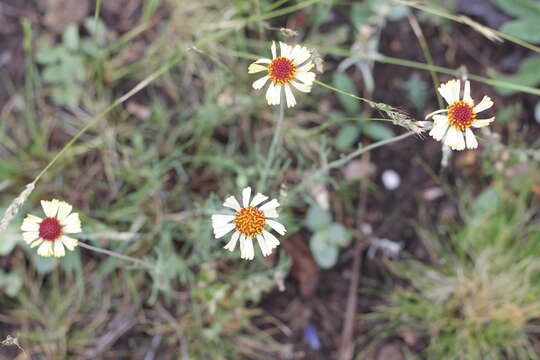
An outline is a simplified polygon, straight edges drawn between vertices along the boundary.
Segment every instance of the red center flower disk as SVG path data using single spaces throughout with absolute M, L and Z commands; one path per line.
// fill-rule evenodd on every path
M 288 59 L 284 57 L 276 57 L 270 64 L 268 70 L 270 77 L 274 83 L 287 83 L 291 81 L 296 73 L 296 66 Z
M 39 236 L 43 239 L 49 241 L 54 241 L 62 235 L 62 226 L 57 218 L 51 217 L 47 217 L 40 223 L 39 228 Z
M 448 107 L 448 116 L 450 124 L 454 127 L 462 131 L 470 127 L 476 118 L 473 108 L 467 103 L 463 101 L 458 101 Z

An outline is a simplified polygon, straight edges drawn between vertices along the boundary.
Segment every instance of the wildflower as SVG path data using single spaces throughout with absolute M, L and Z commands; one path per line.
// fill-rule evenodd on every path
M 477 140 L 470 127 L 480 128 L 487 126 L 496 119 L 494 117 L 483 119 L 477 119 L 477 114 L 492 107 L 493 103 L 490 97 L 486 96 L 475 106 L 470 94 L 470 81 L 465 81 L 463 97 L 460 101 L 460 91 L 461 89 L 460 80 L 451 80 L 446 83 L 441 85 L 438 90 L 439 92 L 449 105 L 446 109 L 438 110 L 426 116 L 426 119 L 433 117 L 434 121 L 434 125 L 429 135 L 438 141 L 441 141 L 453 150 L 473 149 L 477 148 L 478 144 Z M 439 113 L 447 113 L 443 115 Z
M 25 218 L 22 224 L 21 229 L 24 241 L 30 244 L 31 248 L 39 246 L 37 251 L 38 255 L 46 257 L 63 257 L 65 254 L 64 246 L 73 251 L 79 241 L 64 234 L 72 234 L 81 232 L 81 224 L 78 213 L 71 213 L 72 206 L 65 202 L 54 199 L 51 201 L 40 201 L 46 217 L 42 219 L 30 214 Z
M 253 88 L 258 90 L 264 87 L 268 80 L 271 80 L 266 93 L 266 99 L 269 105 L 279 105 L 284 91 L 287 107 L 292 107 L 296 105 L 296 100 L 292 92 L 291 85 L 300 91 L 306 93 L 310 93 L 316 74 L 310 71 L 314 66 L 311 52 L 305 47 L 298 45 L 290 46 L 280 41 L 281 56 L 277 56 L 275 42 L 272 42 L 271 50 L 273 59 L 263 58 L 258 60 L 251 64 L 248 69 L 248 74 L 266 71 L 268 74 L 253 83 Z
M 251 187 L 245 187 L 242 192 L 242 208 L 234 196 L 229 196 L 222 205 L 231 208 L 236 211 L 235 215 L 224 215 L 218 214 L 212 216 L 212 223 L 215 236 L 217 240 L 235 229 L 231 239 L 224 248 L 233 252 L 239 239 L 240 245 L 241 258 L 250 260 L 254 258 L 254 250 L 252 240 L 256 238 L 261 249 L 263 256 L 269 255 L 280 243 L 276 237 L 264 228 L 267 225 L 281 235 L 286 233 L 285 227 L 280 223 L 272 219 L 278 217 L 277 209 L 280 205 L 276 198 L 262 205 L 260 205 L 269 198 L 261 193 L 257 193 L 250 202 L 251 194 Z

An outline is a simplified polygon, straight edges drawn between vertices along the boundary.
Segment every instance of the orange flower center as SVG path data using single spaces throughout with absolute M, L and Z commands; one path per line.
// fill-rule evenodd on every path
M 472 106 L 467 103 L 463 101 L 457 101 L 448 107 L 448 118 L 451 125 L 452 126 L 462 131 L 470 127 L 476 118 L 476 114 L 475 114 Z
M 262 211 L 255 207 L 250 206 L 241 209 L 236 213 L 236 217 L 234 221 L 235 226 L 237 231 L 246 236 L 254 237 L 262 233 L 266 220 L 264 215 Z
M 274 83 L 289 83 L 294 77 L 296 73 L 296 67 L 291 60 L 284 57 L 278 57 L 273 59 L 268 68 L 269 75 Z
M 48 217 L 43 219 L 39 226 L 39 236 L 43 239 L 49 241 L 53 241 L 59 238 L 62 234 L 62 226 L 57 218 L 53 217 Z

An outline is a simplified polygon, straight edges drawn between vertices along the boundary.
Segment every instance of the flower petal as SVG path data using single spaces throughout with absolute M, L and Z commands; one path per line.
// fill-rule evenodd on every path
M 44 240 L 45 239 L 39 238 L 30 245 L 30 248 L 33 248 L 41 244 Z
M 214 228 L 214 235 L 216 239 L 218 239 L 222 237 L 231 231 L 235 228 L 235 225 L 231 223 L 229 223 L 222 227 L 218 228 Z
M 268 196 L 266 196 L 260 193 L 257 193 L 252 200 L 250 206 L 257 206 L 268 199 Z
M 62 241 L 58 240 L 54 242 L 53 249 L 53 255 L 56 257 L 61 257 L 65 256 L 65 250 Z
M 282 86 L 284 86 L 286 98 L 286 103 L 288 108 L 294 107 L 296 104 L 296 100 L 292 92 L 289 84 L 286 84 Z
M 249 205 L 250 200 L 251 196 L 251 187 L 248 186 L 242 190 L 242 201 L 243 207 L 248 207 Z
M 470 94 L 470 81 L 466 80 L 468 81 L 465 81 L 464 89 L 463 100 L 471 106 L 475 105 L 474 104 Z
M 266 99 L 268 104 L 271 105 L 278 105 L 280 104 L 281 92 L 281 84 L 276 84 L 272 82 L 271 81 L 270 85 L 267 90 L 266 95 Z
M 268 75 L 265 76 L 259 79 L 254 82 L 253 81 L 252 87 L 256 90 L 260 90 L 266 83 L 270 78 Z
M 309 71 L 314 67 L 314 64 L 311 60 L 304 65 L 301 66 L 297 68 L 297 74 L 300 73 L 308 72 Z
M 447 116 L 439 115 L 435 115 L 434 118 L 434 125 L 429 134 L 431 136 L 436 140 L 439 141 L 443 138 L 446 133 L 447 130 L 450 125 Z
M 311 92 L 311 88 L 313 88 L 309 85 L 308 85 L 294 81 L 291 81 L 291 84 L 297 89 L 302 92 L 307 93 Z
M 41 204 L 46 216 L 49 217 L 56 217 L 58 210 L 59 205 L 59 201 L 55 199 L 51 200 L 53 201 L 47 201 L 43 200 L 42 199 Z
M 463 135 L 463 133 L 459 130 L 451 126 L 448 130 L 448 131 L 443 141 L 447 146 L 454 150 L 463 150 L 465 147 L 465 141 Z
M 44 242 L 43 241 L 39 247 L 38 246 L 37 254 L 44 257 L 49 257 L 53 255 L 52 241 L 44 241 Z
M 29 244 L 38 238 L 39 238 L 39 232 L 37 231 L 25 231 L 27 232 L 23 232 L 22 235 L 24 241 Z
M 78 240 L 64 235 L 60 239 L 65 246 L 71 251 L 73 251 L 78 244 Z
M 223 206 L 231 208 L 237 211 L 238 211 L 242 208 L 241 207 L 235 196 L 229 196 L 225 201 L 223 204 Z
M 315 79 L 316 75 L 314 72 L 302 72 L 296 74 L 295 79 L 297 79 L 301 81 L 302 83 L 311 87 Z
M 241 234 L 237 231 L 235 231 L 232 236 L 230 241 L 224 246 L 224 248 L 232 252 L 235 248 L 238 240 Z
M 271 249 L 273 249 L 277 247 L 280 243 L 278 239 L 272 234 L 269 232 L 265 230 L 263 230 L 262 234 L 265 238 L 267 243 Z
M 246 237 L 245 235 L 241 235 L 240 240 L 240 244 L 241 258 L 243 259 L 252 260 L 254 257 L 254 250 L 253 246 L 252 239 L 251 237 Z
M 290 59 L 290 52 L 291 54 L 292 47 L 283 42 L 279 42 L 281 51 L 281 56 L 286 58 Z
M 256 236 L 256 238 L 257 240 L 262 253 L 265 257 L 271 254 L 271 249 L 266 242 L 266 239 L 260 234 Z
M 78 213 L 72 213 L 64 219 L 61 223 L 64 227 L 63 229 L 64 233 L 70 234 L 73 233 L 79 233 L 82 231 L 81 226 L 81 224 Z
M 479 128 L 487 126 L 491 124 L 495 119 L 495 117 L 490 117 L 492 118 L 484 119 L 478 119 L 473 122 L 472 127 Z
M 60 201 L 58 207 L 57 219 L 60 221 L 64 220 L 71 212 L 72 210 L 72 205 L 62 201 Z
M 293 64 L 297 66 L 304 63 L 306 61 L 311 57 L 311 52 L 305 47 L 298 45 L 296 45 L 293 49 L 290 56 L 292 61 L 293 61 Z
M 480 102 L 473 108 L 474 112 L 477 113 L 481 112 L 490 108 L 493 106 L 493 102 L 489 96 L 484 96 Z
M 448 104 L 452 104 L 457 101 L 459 101 L 460 81 L 458 80 L 451 80 L 446 83 L 439 86 L 438 90 L 441 95 L 446 101 Z
M 261 65 L 256 62 L 253 63 L 248 66 L 248 73 L 250 74 L 257 73 L 263 71 L 267 71 L 269 67 Z
M 263 211 L 275 209 L 280 206 L 280 204 L 277 199 L 272 199 L 272 200 L 268 202 L 260 207 L 259 206 L 259 210 L 265 212 Z
M 28 214 L 24 220 L 21 226 L 21 230 L 24 231 L 39 231 L 39 226 L 42 220 L 42 219 L 36 216 L 29 214 Z
M 474 149 L 478 147 L 478 143 L 476 138 L 474 134 L 469 127 L 465 131 L 465 137 L 466 147 L 469 149 Z
M 267 219 L 266 221 L 269 226 L 281 235 L 284 235 L 286 232 L 286 228 L 282 224 L 278 222 L 273 220 Z
M 275 41 L 272 41 L 271 50 L 273 60 L 274 59 L 277 57 L 276 46 Z
M 262 58 L 257 60 L 253 63 L 262 64 L 269 64 L 273 61 L 270 59 L 266 58 Z
M 211 220 L 212 220 L 212 224 L 214 228 L 218 228 L 222 227 L 226 225 L 235 219 L 235 215 L 230 215 L 214 214 L 216 215 L 212 215 Z
M 278 212 L 274 209 L 270 210 L 267 210 L 263 211 L 265 218 L 277 218 L 278 216 Z

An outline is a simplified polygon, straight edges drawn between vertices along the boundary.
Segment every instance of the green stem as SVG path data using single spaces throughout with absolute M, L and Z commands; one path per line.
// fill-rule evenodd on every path
M 138 259 L 125 255 L 117 253 L 113 251 L 100 248 L 89 245 L 83 242 L 78 242 L 78 246 L 94 251 L 100 253 L 106 254 L 106 255 L 115 257 L 126 261 L 132 262 L 138 265 L 151 269 L 155 268 L 154 267 L 153 265 L 145 261 Z
M 266 185 L 266 181 L 268 177 L 269 173 L 273 166 L 274 159 L 277 154 L 278 145 L 280 142 L 284 118 L 284 107 L 285 101 L 284 96 L 282 96 L 279 107 L 277 124 L 275 128 L 273 138 L 269 150 L 262 176 L 259 182 L 258 187 L 262 191 Z
M 361 97 L 358 96 L 348 92 L 334 87 L 318 80 L 313 81 L 322 86 L 334 91 L 354 98 L 364 102 L 373 107 L 377 104 L 376 103 L 368 99 Z

